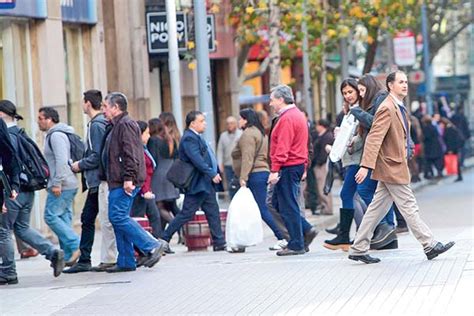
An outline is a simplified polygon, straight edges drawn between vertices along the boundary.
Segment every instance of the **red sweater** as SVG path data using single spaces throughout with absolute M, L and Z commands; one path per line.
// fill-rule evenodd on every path
M 308 161 L 308 128 L 306 119 L 303 113 L 296 107 L 293 107 L 280 114 L 278 121 L 274 127 L 271 134 L 270 152 L 271 168 L 271 172 L 278 172 L 282 167 L 291 166 L 302 164 L 307 165 Z
M 146 178 L 144 183 L 141 189 L 140 193 L 143 194 L 147 193 L 152 191 L 151 186 L 151 182 L 154 170 L 153 162 L 151 160 L 145 152 L 144 156 L 146 169 Z

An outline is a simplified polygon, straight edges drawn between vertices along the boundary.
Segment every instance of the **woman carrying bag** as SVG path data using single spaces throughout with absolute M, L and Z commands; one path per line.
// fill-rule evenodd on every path
M 239 125 L 243 132 L 241 137 L 236 146 L 232 152 L 233 166 L 234 172 L 240 183 L 240 187 L 248 187 L 252 193 L 259 208 L 263 221 L 270 227 L 278 241 L 274 248 L 282 249 L 287 243 L 268 209 L 266 204 L 267 188 L 267 183 L 269 175 L 269 167 L 267 158 L 268 154 L 268 138 L 265 134 L 265 131 L 255 111 L 247 108 L 240 111 L 240 116 Z M 232 248 L 232 252 L 241 252 L 245 251 L 245 247 L 240 247 L 236 248 Z

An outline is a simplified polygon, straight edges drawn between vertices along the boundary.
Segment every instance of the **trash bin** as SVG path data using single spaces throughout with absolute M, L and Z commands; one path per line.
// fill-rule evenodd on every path
M 189 222 L 184 225 L 185 243 L 189 251 L 207 250 L 207 247 L 211 245 L 211 239 L 209 227 L 206 217 L 203 211 L 197 211 L 193 218 Z M 227 210 L 222 210 L 221 208 L 220 213 L 221 226 L 225 238 L 225 230 L 227 215 Z

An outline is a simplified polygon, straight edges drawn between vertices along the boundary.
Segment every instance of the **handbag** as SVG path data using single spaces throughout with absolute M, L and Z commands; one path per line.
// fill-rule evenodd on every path
M 328 169 L 323 190 L 323 192 L 325 195 L 329 195 L 332 189 L 333 184 L 334 180 L 334 173 L 335 163 L 328 159 Z
M 447 176 L 448 175 L 457 175 L 458 173 L 458 158 L 457 154 L 446 154 L 444 157 L 444 162 Z
M 359 123 L 355 117 L 351 114 L 345 116 L 342 122 L 339 130 L 332 146 L 331 151 L 329 154 L 329 157 L 332 162 L 336 162 L 341 160 L 349 145 L 351 140 L 354 135 Z
M 188 163 L 178 158 L 172 164 L 166 175 L 167 179 L 178 189 L 186 190 L 190 185 L 193 178 L 196 172 L 195 167 L 190 163 Z

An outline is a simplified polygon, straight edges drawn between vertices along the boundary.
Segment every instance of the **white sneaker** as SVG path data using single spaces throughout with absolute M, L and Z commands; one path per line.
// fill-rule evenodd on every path
M 283 240 L 278 240 L 276 244 L 271 247 L 269 247 L 269 250 L 273 250 L 271 251 L 277 250 L 281 250 L 287 247 L 288 243 L 285 239 L 281 239 Z

